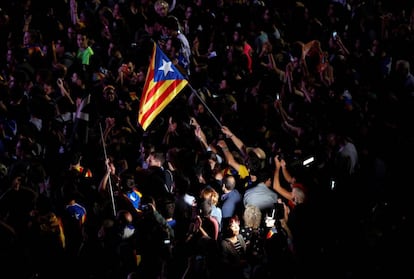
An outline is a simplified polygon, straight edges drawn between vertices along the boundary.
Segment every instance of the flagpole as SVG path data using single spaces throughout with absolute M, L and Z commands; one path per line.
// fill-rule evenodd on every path
M 197 97 L 200 100 L 204 106 L 208 111 L 213 118 L 218 124 L 221 129 L 223 125 L 221 123 L 213 113 L 210 108 L 209 108 L 205 102 L 198 93 L 190 84 L 189 82 L 187 85 L 188 86 L 189 86 L 193 94 L 194 93 Z
M 218 124 L 221 129 L 223 126 L 194 88 L 189 83 L 189 82 L 181 71 L 173 65 L 170 59 L 154 41 L 153 50 L 145 81 L 138 114 L 138 122 L 145 131 L 152 121 L 169 102 L 187 85 L 204 106 L 213 118 Z
M 115 206 L 113 190 L 112 185 L 110 173 L 108 179 L 110 193 L 111 197 L 113 212 L 114 216 L 116 216 L 116 210 Z M 106 163 L 107 161 L 107 154 L 104 139 L 103 135 L 102 126 L 101 122 L 99 122 L 100 133 L 101 135 L 101 140 L 103 148 L 105 160 Z

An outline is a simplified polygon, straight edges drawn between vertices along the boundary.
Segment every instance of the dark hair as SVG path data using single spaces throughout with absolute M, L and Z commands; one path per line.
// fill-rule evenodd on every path
M 175 205 L 175 201 L 174 196 L 169 196 L 162 198 L 157 207 L 158 210 L 163 217 L 167 219 L 168 218 L 172 218 L 174 217 Z
M 168 16 L 167 16 L 163 22 L 164 26 L 168 28 L 169 29 L 177 31 L 179 30 L 179 22 L 177 18 L 174 16 L 170 15 Z
M 229 218 L 227 218 L 223 220 L 223 227 L 222 231 L 223 233 L 223 237 L 229 237 L 233 235 L 233 232 L 231 228 L 231 224 L 236 222 L 237 223 L 240 225 L 240 220 L 238 216 L 236 215 L 233 216 Z
M 160 161 L 161 165 L 164 165 L 165 163 L 166 157 L 165 159 L 165 154 L 163 152 L 157 151 L 153 151 L 155 152 L 151 152 L 151 154 L 154 158 L 155 159 Z
M 268 168 L 264 168 L 259 170 L 256 176 L 257 176 L 257 180 L 259 183 L 264 182 L 266 182 L 270 177 L 270 180 L 273 176 L 271 170 Z
M 232 175 L 226 175 L 224 179 L 223 178 L 224 186 L 226 189 L 231 191 L 232 190 L 236 187 L 236 178 Z M 233 179 L 233 180 L 231 179 L 232 177 Z
M 199 207 L 201 216 L 204 217 L 210 216 L 212 211 L 212 204 L 211 199 L 203 199 L 200 204 Z
M 177 193 L 179 194 L 183 194 L 190 190 L 191 185 L 191 181 L 189 177 L 183 174 L 178 174 L 177 176 L 176 174 L 174 178 L 175 182 L 175 188 Z
M 78 164 L 80 161 L 82 156 L 81 152 L 73 152 L 70 157 L 70 164 L 73 165 Z
M 249 173 L 255 175 L 257 175 L 263 168 L 263 160 L 259 159 L 256 154 L 252 151 L 250 151 L 249 154 L 248 159 L 246 164 L 249 170 Z
M 127 190 L 127 191 L 131 189 L 131 188 L 135 186 L 135 178 L 134 174 L 130 171 L 124 171 L 126 172 L 122 172 L 120 176 L 121 176 L 121 186 L 123 190 Z

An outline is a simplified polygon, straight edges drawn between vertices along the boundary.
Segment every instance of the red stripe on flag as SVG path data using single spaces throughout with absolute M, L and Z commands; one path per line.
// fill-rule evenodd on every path
M 159 97 L 156 102 L 154 102 L 152 106 L 146 110 L 148 111 L 142 115 L 143 122 L 145 122 L 150 116 L 158 107 L 161 103 L 162 105 L 166 99 L 171 98 L 170 102 L 175 96 L 176 95 L 171 96 L 174 92 L 179 84 L 183 82 L 179 80 L 176 80 L 167 87 L 162 93 Z M 154 88 L 155 89 L 151 90 L 149 95 L 154 95 L 158 89 L 162 86 L 164 82 L 158 82 Z M 146 99 L 149 100 L 150 98 Z

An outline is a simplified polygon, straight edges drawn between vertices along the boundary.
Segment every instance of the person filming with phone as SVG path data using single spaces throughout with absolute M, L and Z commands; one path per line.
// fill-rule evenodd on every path
M 284 216 L 281 221 L 285 230 L 289 232 L 292 242 L 295 263 L 298 268 L 298 278 L 318 271 L 318 259 L 320 259 L 323 244 L 321 243 L 322 221 L 323 217 L 320 213 L 316 211 L 314 205 L 309 198 L 309 192 L 308 187 L 305 187 L 303 183 L 299 183 L 298 178 L 291 174 L 285 160 L 281 156 L 277 155 L 274 157 L 275 169 L 273 181 L 273 188 L 288 206 L 284 207 L 285 211 Z M 281 179 L 285 180 L 289 186 L 282 185 Z M 300 274 L 303 270 L 307 270 L 304 274 Z M 280 177 L 280 173 L 282 173 L 283 178 Z

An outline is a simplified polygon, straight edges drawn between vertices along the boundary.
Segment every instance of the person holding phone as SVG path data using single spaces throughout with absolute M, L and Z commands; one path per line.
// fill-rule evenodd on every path
M 287 168 L 286 161 L 278 155 L 274 156 L 275 168 L 273 182 L 273 189 L 279 194 L 287 201 L 290 208 L 294 207 L 298 204 L 306 202 L 306 188 L 301 183 L 297 183 L 295 177 L 291 174 Z M 289 188 L 282 186 L 280 178 L 280 173 L 282 173 L 284 179 L 290 186 Z

